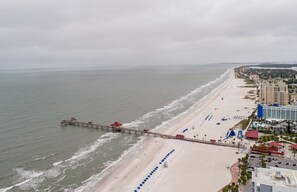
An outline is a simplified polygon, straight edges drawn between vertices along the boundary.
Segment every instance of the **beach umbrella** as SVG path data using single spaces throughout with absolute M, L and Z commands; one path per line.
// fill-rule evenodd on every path
M 139 185 L 142 186 L 142 184 Z

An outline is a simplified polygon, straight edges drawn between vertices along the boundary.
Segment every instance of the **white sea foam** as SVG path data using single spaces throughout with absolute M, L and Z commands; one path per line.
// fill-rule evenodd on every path
M 119 133 L 111 133 L 111 132 L 103 135 L 98 139 L 94 142 L 87 146 L 81 148 L 76 152 L 74 154 L 71 158 L 67 159 L 64 161 L 58 161 L 54 163 L 53 162 L 53 167 L 47 170 L 43 171 L 27 170 L 22 169 L 24 168 L 19 168 L 14 170 L 22 181 L 14 185 L 10 186 L 6 188 L 2 188 L 1 187 L 0 192 L 5 192 L 12 189 L 14 187 L 19 187 L 23 190 L 32 189 L 36 189 L 38 185 L 38 184 L 42 183 L 45 179 L 51 178 L 55 178 L 62 174 L 64 174 L 66 170 L 70 169 L 74 169 L 79 166 L 83 165 L 84 163 L 80 161 L 86 158 L 99 147 L 113 139 L 119 136 Z M 64 177 L 63 175 L 62 178 Z
M 178 99 L 173 101 L 165 106 L 154 110 L 144 115 L 138 119 L 132 122 L 124 124 L 123 126 L 128 127 L 137 127 L 146 122 L 150 122 L 150 118 L 158 117 L 159 119 L 161 114 L 165 115 L 165 119 L 167 118 L 171 119 L 172 117 L 178 115 L 173 112 L 178 112 L 178 110 L 182 110 L 183 109 L 187 110 L 185 106 L 190 105 L 195 105 L 196 102 L 200 102 L 198 101 L 200 100 L 196 101 L 197 96 L 202 92 L 206 91 L 208 92 L 212 92 L 207 88 L 211 88 L 218 83 L 224 80 L 229 74 L 231 70 L 232 69 L 229 69 L 219 77 L 214 80 L 207 83 L 207 84 L 203 85 L 196 89 L 192 91 L 188 94 L 183 96 Z M 169 119 L 165 120 L 166 121 Z
M 123 126 L 128 127 L 136 127 L 142 123 L 147 119 L 151 117 L 160 112 L 165 113 L 167 113 L 174 110 L 179 108 L 183 106 L 180 102 L 188 99 L 192 99 L 191 97 L 199 92 L 203 90 L 203 88 L 208 87 L 217 83 L 224 80 L 229 74 L 231 70 L 232 69 L 229 69 L 219 77 L 216 79 L 196 89 L 190 93 L 180 98 L 161 108 L 159 108 L 142 116 L 139 119 L 129 123 L 124 124 Z M 122 155 L 115 161 L 111 162 L 109 161 L 105 163 L 106 168 L 99 173 L 92 176 L 83 182 L 83 185 L 82 185 L 74 190 L 74 192 L 77 192 L 92 191 L 98 182 L 107 175 L 108 175 L 110 169 L 120 162 L 128 153 L 134 151 L 137 147 L 141 147 L 140 145 L 143 141 L 145 137 L 141 137 L 141 140 L 140 140 L 130 148 L 128 150 L 124 151 Z M 156 130 L 161 128 L 165 125 L 173 120 L 178 118 L 183 115 L 187 113 L 194 107 L 207 98 L 209 94 L 216 90 L 214 89 L 207 95 L 206 95 L 201 99 L 192 105 L 190 108 L 183 112 L 173 117 L 171 117 L 167 120 L 162 122 L 159 126 L 156 127 L 152 130 Z
M 6 188 L 2 188 L 1 187 L 0 192 L 5 192 L 12 189 L 14 187 L 20 186 L 30 181 L 32 179 L 28 179 L 26 180 L 21 182 Z
M 87 155 L 93 152 L 99 147 L 105 143 L 119 136 L 120 135 L 112 132 L 110 132 L 105 134 L 92 144 L 88 146 L 84 147 L 79 150 L 70 158 L 64 161 L 66 162 L 74 160 L 80 160 L 86 157 L 87 157 Z
M 53 162 L 53 166 L 56 166 L 62 163 L 64 161 L 58 161 L 54 163 Z
M 22 168 L 17 168 L 13 170 L 18 174 L 20 178 L 19 180 L 23 180 L 22 181 L 18 183 L 11 186 L 5 188 L 1 188 L 0 191 L 1 192 L 5 192 L 12 189 L 12 188 L 17 187 L 25 186 L 26 187 L 28 185 L 32 185 L 31 182 L 33 179 L 38 177 L 45 173 L 43 172 L 45 171 L 35 171 L 31 170 L 29 171 L 25 170 Z M 33 187 L 34 189 L 34 186 Z
M 144 115 L 138 119 L 130 123 L 124 124 L 124 126 L 129 127 L 136 127 L 140 125 L 161 114 L 165 115 L 168 118 L 159 125 L 153 129 L 156 130 L 164 127 L 168 123 L 186 113 L 196 105 L 206 98 L 207 98 L 208 94 L 201 99 L 195 103 L 195 96 L 200 93 L 205 91 L 212 92 L 205 88 L 212 88 L 212 86 L 221 81 L 228 75 L 231 70 L 229 69 L 223 74 L 218 78 L 194 90 L 188 94 L 176 100 L 161 108 L 159 108 L 151 112 Z M 63 173 L 68 169 L 74 169 L 82 164 L 78 161 L 85 159 L 99 147 L 105 143 L 109 141 L 118 136 L 118 134 L 112 133 L 106 133 L 95 142 L 78 150 L 72 157 L 63 161 L 58 161 L 54 163 L 52 168 L 43 172 L 39 172 L 40 175 L 36 175 L 31 178 L 27 178 L 23 177 L 24 181 L 9 187 L 0 189 L 0 192 L 4 192 L 9 190 L 16 186 L 20 187 L 21 186 L 34 188 L 38 183 L 43 182 L 45 178 L 53 178 L 57 177 Z M 132 147 L 125 151 L 123 153 L 117 160 L 113 162 L 109 161 L 104 164 L 105 168 L 98 174 L 92 176 L 83 182 L 83 185 L 79 187 L 74 190 L 75 192 L 88 191 L 94 188 L 97 182 L 107 175 L 109 170 L 117 164 L 130 152 L 135 151 L 135 149 L 138 145 L 140 148 L 140 143 L 144 140 L 144 136 L 140 138 L 142 139 L 132 146 Z M 190 101 L 193 106 L 175 116 L 173 112 L 184 108 L 184 104 Z M 37 159 L 44 159 L 48 156 Z M 59 177 L 63 179 L 65 176 Z M 23 175 L 23 171 L 20 175 Z
M 55 155 L 57 154 L 53 153 L 47 156 L 42 157 L 38 157 L 34 159 L 36 161 L 43 160 Z
M 141 139 L 135 144 L 130 148 L 124 151 L 122 155 L 116 160 L 114 161 L 110 161 L 106 162 L 105 166 L 106 166 L 100 173 L 93 175 L 89 178 L 82 182 L 83 184 L 74 190 L 73 192 L 77 192 L 92 191 L 98 182 L 107 175 L 109 174 L 109 170 L 119 163 L 127 154 L 133 151 L 138 147 L 140 147 L 141 141 L 142 143 L 145 138 L 146 137 L 141 137 Z

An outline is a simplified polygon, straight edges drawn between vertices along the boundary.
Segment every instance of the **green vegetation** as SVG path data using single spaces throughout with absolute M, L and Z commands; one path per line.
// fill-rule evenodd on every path
M 268 130 L 265 132 L 271 132 L 267 135 L 264 135 L 259 138 L 257 142 L 259 143 L 263 143 L 271 141 L 279 141 L 283 143 L 297 143 L 297 137 L 295 133 L 293 134 L 283 134 L 285 135 L 270 134 L 273 132 Z
M 243 98 L 246 99 L 250 99 L 252 98 L 248 95 L 247 95 Z
M 264 159 L 265 157 L 265 155 L 262 155 L 259 157 L 261 165 L 262 168 L 266 168 L 266 163 Z
M 238 161 L 239 170 L 240 170 L 238 181 L 236 183 L 232 182 L 233 183 L 226 186 L 221 190 L 224 192 L 238 192 L 239 190 L 239 185 L 246 185 L 249 179 L 250 181 L 252 174 L 249 170 L 248 172 L 248 154 L 246 154 L 246 156 L 242 158 L 239 158 Z M 265 161 L 264 162 L 265 164 Z M 266 164 L 265 165 L 266 167 Z M 239 184 L 236 184 L 237 183 Z
M 297 72 L 291 69 L 257 69 L 249 68 L 247 72 L 245 73 L 248 75 L 252 74 L 256 74 L 259 75 L 260 79 L 271 79 L 278 78 L 287 79 L 286 83 L 296 83 L 295 74 L 296 76 Z
M 247 127 L 250 121 L 249 117 L 248 119 L 245 119 L 240 122 L 240 124 L 243 130 L 245 130 Z
M 297 139 L 296 135 L 295 137 L 292 135 L 285 136 L 282 135 L 279 137 L 283 138 L 281 139 L 285 141 L 297 143 Z
M 251 80 L 247 78 L 245 78 L 244 81 L 246 84 L 254 84 L 254 81 Z
M 254 95 L 247 95 L 243 98 L 246 99 L 255 100 L 256 99 Z
M 223 192 L 238 192 L 239 190 L 239 186 L 237 185 L 233 182 L 231 182 L 233 183 L 226 186 L 223 188 Z
M 265 136 L 261 136 L 258 140 L 259 143 L 262 143 L 272 141 L 279 141 L 279 137 L 275 135 L 263 135 Z
M 247 181 L 251 178 L 251 172 L 248 172 L 248 155 L 247 155 L 241 159 L 238 159 L 240 171 L 240 176 L 238 180 L 238 183 L 244 185 L 248 182 Z
M 254 111 L 248 118 L 241 121 L 234 126 L 235 127 L 239 127 L 244 130 L 248 128 L 247 127 L 254 116 L 256 111 Z
M 256 94 L 257 91 L 255 90 L 251 90 L 246 93 L 250 94 Z
M 259 129 L 258 131 L 265 134 L 271 134 L 274 133 L 270 130 L 264 129 L 266 130 L 262 129 Z
M 291 149 L 293 150 L 291 150 L 294 155 L 294 159 L 297 151 L 297 150 Z

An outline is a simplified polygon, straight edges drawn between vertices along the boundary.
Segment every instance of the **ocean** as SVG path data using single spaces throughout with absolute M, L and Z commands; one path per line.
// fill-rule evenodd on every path
M 235 65 L 227 64 L 213 64 L 209 65 L 131 68 L 123 69 L 107 69 L 93 68 L 71 69 L 7 70 L 0 71 L 0 192 L 31 191 L 81 191 L 88 189 L 102 176 L 108 172 L 108 168 L 116 162 L 141 139 L 137 136 L 107 132 L 90 128 L 68 127 L 60 127 L 60 121 L 74 116 L 80 121 L 91 121 L 101 124 L 110 124 L 116 121 L 122 122 L 125 126 L 140 129 L 146 128 L 153 129 L 160 127 L 178 115 L 188 110 L 201 99 L 206 96 L 216 87 L 226 80 L 231 69 Z

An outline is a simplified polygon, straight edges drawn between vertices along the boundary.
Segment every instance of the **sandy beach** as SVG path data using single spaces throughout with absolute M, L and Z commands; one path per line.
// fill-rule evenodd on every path
M 185 142 L 184 141 L 145 137 L 139 144 L 119 161 L 119 163 L 107 170 L 108 174 L 97 183 L 95 191 L 100 192 L 124 192 L 129 191 L 133 192 L 148 191 L 161 192 L 176 191 L 191 192 L 195 191 L 204 192 L 208 192 L 217 191 L 227 184 L 231 181 L 231 176 L 229 168 L 244 154 L 241 153 L 237 154 L 238 149 L 225 147 Z M 224 138 L 228 130 L 243 119 L 250 115 L 255 107 L 254 100 L 244 99 L 248 91 L 253 88 L 239 87 L 245 85 L 244 81 L 240 79 L 235 79 L 233 70 L 229 77 L 225 82 L 194 106 L 187 113 L 180 115 L 156 131 L 168 134 L 183 134 L 187 137 L 210 140 L 211 139 L 218 140 Z M 169 167 L 163 167 L 165 161 Z M 228 119 L 222 122 L 222 118 Z M 183 131 L 187 128 L 188 129 L 184 134 Z M 160 162 L 165 158 L 164 162 Z

